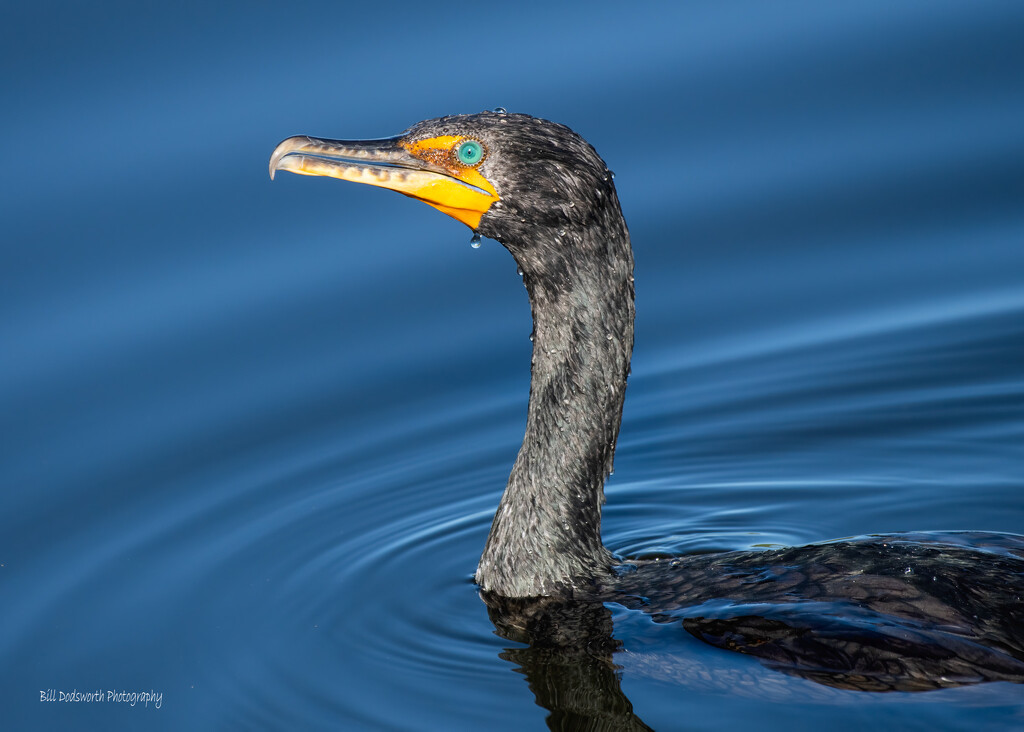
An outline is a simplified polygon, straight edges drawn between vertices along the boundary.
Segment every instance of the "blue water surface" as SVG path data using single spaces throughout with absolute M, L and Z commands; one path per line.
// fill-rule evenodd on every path
M 592 142 L 612 168 L 636 249 L 637 321 L 634 366 L 604 524 L 605 543 L 622 554 L 719 550 L 805 543 L 876 532 L 961 529 L 1024 533 L 1024 4 L 1004 2 L 789 2 L 766 3 L 269 4 L 19 3 L 0 9 L 3 180 L 0 205 L 0 718 L 5 729 L 498 729 L 545 729 L 545 716 L 489 619 L 470 579 L 523 431 L 529 382 L 529 306 L 512 258 L 492 240 L 474 251 L 466 227 L 402 196 L 337 181 L 266 174 L 273 145 L 293 133 L 349 138 L 390 136 L 422 118 L 501 107 L 565 122 Z M 614 612 L 622 688 L 642 720 L 656 730 L 1014 729 L 1024 727 L 1024 687 L 1002 683 L 916 694 L 843 691 L 792 678 L 621 609 Z M 104 702 L 42 701 L 48 692 L 101 691 Z M 109 691 L 154 691 L 161 705 L 106 700 Z

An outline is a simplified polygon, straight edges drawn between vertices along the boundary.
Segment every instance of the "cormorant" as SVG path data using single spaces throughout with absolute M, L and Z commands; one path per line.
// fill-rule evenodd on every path
M 655 561 L 616 558 L 601 544 L 603 482 L 611 471 L 633 345 L 634 298 L 633 253 L 611 173 L 593 147 L 568 127 L 531 116 L 494 111 L 422 121 L 396 137 L 365 141 L 342 141 L 301 136 L 285 139 L 273 152 L 269 170 L 338 178 L 392 189 L 425 202 L 505 246 L 519 265 L 529 296 L 534 323 L 530 397 L 525 435 L 474 577 L 490 606 L 514 606 L 536 626 L 538 604 L 615 602 L 647 611 L 660 621 L 677 620 L 694 635 L 710 643 L 758 656 L 765 664 L 831 685 L 868 689 L 926 689 L 992 680 L 1024 681 L 1024 537 L 1001 534 L 956 533 L 873 536 L 786 549 L 732 552 Z

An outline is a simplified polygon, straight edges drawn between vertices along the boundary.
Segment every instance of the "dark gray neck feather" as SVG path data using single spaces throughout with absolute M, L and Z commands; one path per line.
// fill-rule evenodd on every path
M 566 596 L 611 572 L 612 558 L 601 542 L 601 508 L 604 501 L 603 481 L 611 471 L 633 343 L 633 263 L 628 234 L 613 192 L 605 214 L 576 229 L 551 231 L 545 240 L 538 242 L 536 229 L 528 245 L 519 246 L 513 238 L 503 241 L 523 270 L 534 321 L 531 391 L 525 437 L 495 518 L 475 578 L 483 590 L 509 597 Z

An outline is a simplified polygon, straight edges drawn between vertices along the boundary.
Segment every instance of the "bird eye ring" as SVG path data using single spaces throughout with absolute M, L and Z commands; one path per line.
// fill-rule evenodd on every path
M 484 156 L 484 149 L 481 143 L 475 140 L 470 139 L 464 141 L 457 146 L 455 150 L 456 157 L 461 164 L 472 167 L 480 163 Z

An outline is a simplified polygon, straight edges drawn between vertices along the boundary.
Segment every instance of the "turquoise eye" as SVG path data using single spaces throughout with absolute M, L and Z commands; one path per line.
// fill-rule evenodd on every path
M 474 166 L 482 160 L 483 156 L 483 149 L 482 144 L 474 140 L 467 140 L 460 144 L 456 150 L 456 155 L 460 163 L 469 166 Z

